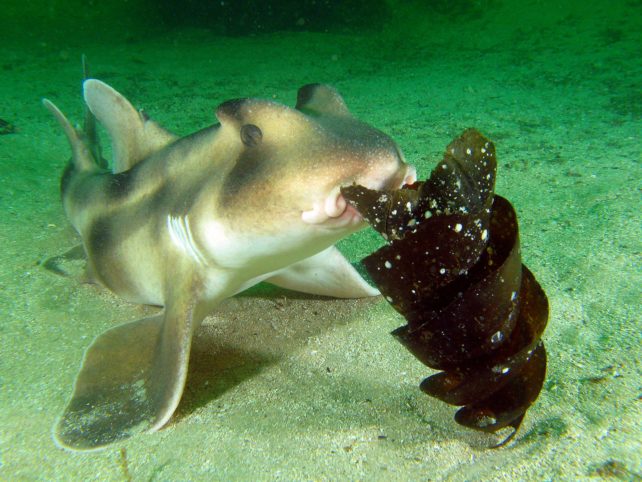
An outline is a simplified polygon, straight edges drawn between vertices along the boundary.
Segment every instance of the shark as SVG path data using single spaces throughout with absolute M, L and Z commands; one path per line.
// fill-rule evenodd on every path
M 366 226 L 364 219 L 344 198 L 339 189 L 356 183 L 375 190 L 394 189 L 416 181 L 415 169 L 406 162 L 398 146 L 388 135 L 353 116 L 339 93 L 331 86 L 313 83 L 299 88 L 295 107 L 259 98 L 240 98 L 221 103 L 214 112 L 218 122 L 181 138 L 135 108 L 122 94 L 96 78 L 83 79 L 85 126 L 75 128 L 51 100 L 42 100 L 62 128 L 73 152 L 61 179 L 61 197 L 66 216 L 81 239 L 86 265 L 86 279 L 101 285 L 130 302 L 162 307 L 158 314 L 114 327 L 97 336 L 85 352 L 68 404 L 52 429 L 56 445 L 69 450 L 96 450 L 143 432 L 155 432 L 167 424 L 178 405 L 185 386 L 193 333 L 221 301 L 261 282 L 316 295 L 350 298 L 376 296 L 380 292 L 367 283 L 334 243 Z M 112 145 L 111 168 L 103 158 L 96 130 L 99 122 L 108 134 Z

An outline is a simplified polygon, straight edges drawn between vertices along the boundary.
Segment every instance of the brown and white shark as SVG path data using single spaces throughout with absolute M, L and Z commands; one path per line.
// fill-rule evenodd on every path
M 81 237 L 87 260 L 87 275 L 131 302 L 163 306 L 161 314 L 112 328 L 96 338 L 86 352 L 70 401 L 53 432 L 59 446 L 79 450 L 93 450 L 143 431 L 157 431 L 170 419 L 180 400 L 185 383 L 192 336 L 206 315 L 222 300 L 262 281 L 303 292 L 346 298 L 378 295 L 333 245 L 340 239 L 364 226 L 361 216 L 340 196 L 339 187 L 356 183 L 375 189 L 397 188 L 414 180 L 414 168 L 406 164 L 397 146 L 387 135 L 351 116 L 341 96 L 333 88 L 315 83 L 300 88 L 295 109 L 271 101 L 247 98 L 224 102 L 215 110 L 219 123 L 180 139 L 134 108 L 123 96 L 98 79 L 84 81 L 84 97 L 88 111 L 84 131 L 75 129 L 53 103 L 45 99 L 44 104 L 52 112 L 66 133 L 73 155 L 61 181 L 63 205 L 68 218 Z M 113 146 L 113 171 L 107 170 L 96 146 L 95 118 L 108 130 Z

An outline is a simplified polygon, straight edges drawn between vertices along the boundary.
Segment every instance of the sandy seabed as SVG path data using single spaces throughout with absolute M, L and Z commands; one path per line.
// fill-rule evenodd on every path
M 573 480 L 597 477 L 639 481 L 642 473 L 640 307 L 641 70 L 638 22 L 622 12 L 617 32 L 587 19 L 513 28 L 472 22 L 459 33 L 445 29 L 431 36 L 389 30 L 380 35 L 276 34 L 244 39 L 215 38 L 203 31 L 182 31 L 146 40 L 78 45 L 6 43 L 0 46 L 0 117 L 15 125 L 16 133 L 0 136 L 1 251 L 0 256 L 0 384 L 0 479 L 9 480 Z M 103 289 L 51 274 L 38 264 L 79 242 L 65 220 L 58 196 L 59 176 L 70 154 L 64 136 L 40 103 L 41 96 L 51 98 L 69 115 L 80 121 L 79 54 L 89 55 L 95 76 L 107 82 L 172 131 L 186 134 L 212 123 L 215 105 L 231 98 L 257 96 L 293 104 L 298 86 L 321 81 L 338 87 L 354 114 L 390 134 L 425 179 L 450 140 L 467 127 L 476 127 L 496 143 L 499 162 L 497 193 L 511 200 L 519 214 L 523 257 L 548 294 L 552 312 L 544 337 L 549 359 L 547 380 L 513 444 L 499 450 L 487 449 L 499 438 L 466 430 L 452 420 L 455 409 L 420 393 L 418 383 L 430 373 L 388 334 L 404 321 L 384 300 L 330 300 L 260 287 L 228 301 L 206 321 L 195 340 L 186 392 L 176 415 L 164 430 L 93 453 L 70 453 L 55 447 L 50 431 L 67 400 L 83 353 L 94 337 L 113 325 L 145 316 L 154 309 L 127 304 Z M 375 233 L 367 229 L 342 242 L 339 247 L 355 263 L 382 243 Z

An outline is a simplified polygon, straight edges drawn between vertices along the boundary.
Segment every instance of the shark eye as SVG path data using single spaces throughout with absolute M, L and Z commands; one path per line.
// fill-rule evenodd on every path
M 241 127 L 240 134 L 241 139 L 244 145 L 248 147 L 256 147 L 261 142 L 262 138 L 262 133 L 261 129 L 257 126 L 252 124 L 246 124 Z

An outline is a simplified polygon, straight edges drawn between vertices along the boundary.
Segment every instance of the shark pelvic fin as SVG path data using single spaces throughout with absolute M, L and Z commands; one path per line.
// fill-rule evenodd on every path
M 67 277 L 72 276 L 68 269 L 64 265 L 71 262 L 78 261 L 84 261 L 86 264 L 87 257 L 82 244 L 78 244 L 65 252 L 65 253 L 48 258 L 39 263 L 43 268 L 57 275 Z
M 161 149 L 178 138 L 163 128 L 159 124 L 152 120 L 142 111 L 137 111 L 125 97 L 104 82 L 94 79 L 87 79 L 83 85 L 85 102 L 93 114 L 107 130 L 110 136 L 113 148 L 113 169 L 114 173 L 125 171 L 154 152 Z
M 381 293 L 367 283 L 336 247 L 332 246 L 324 251 L 296 263 L 277 273 L 266 281 L 277 286 L 306 293 L 342 298 L 357 298 L 375 296 Z

